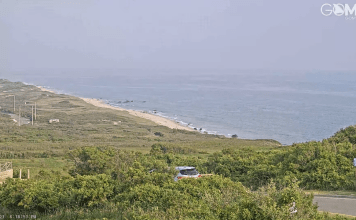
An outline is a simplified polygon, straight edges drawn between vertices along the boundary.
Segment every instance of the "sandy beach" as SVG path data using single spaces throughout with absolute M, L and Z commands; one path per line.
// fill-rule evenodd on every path
M 42 90 L 43 91 L 54 93 L 56 93 L 56 92 L 45 88 L 41 86 L 35 86 L 38 88 Z
M 93 105 L 98 107 L 107 108 L 120 111 L 125 111 L 129 112 L 129 114 L 149 120 L 150 120 L 160 125 L 165 126 L 172 129 L 177 129 L 191 131 L 197 131 L 193 129 L 192 128 L 181 125 L 178 123 L 171 120 L 167 119 L 166 118 L 151 114 L 133 110 L 128 110 L 121 108 L 112 106 L 103 102 L 103 101 L 96 99 L 88 98 L 84 98 L 78 97 L 80 98 L 86 102 Z M 36 86 L 43 91 L 54 93 L 57 93 L 55 92 L 40 86 Z

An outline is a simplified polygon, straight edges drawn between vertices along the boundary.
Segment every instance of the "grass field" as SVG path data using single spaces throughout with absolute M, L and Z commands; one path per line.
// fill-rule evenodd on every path
M 305 190 L 305 192 L 311 194 L 309 193 L 313 193 L 315 195 L 330 196 L 328 195 L 333 196 L 341 196 L 352 197 L 356 198 L 356 192 L 354 191 L 347 191 L 343 190 L 333 191 L 328 191 L 312 190 Z
M 49 158 L 42 158 L 20 159 L 11 159 L 11 160 L 13 164 L 14 176 L 17 177 L 20 169 L 22 170 L 22 179 L 26 179 L 27 177 L 27 171 L 29 168 L 30 172 L 30 178 L 34 178 L 38 174 L 40 170 L 44 170 L 57 171 L 61 173 L 63 175 L 68 175 L 68 169 L 73 166 L 73 162 L 72 162 L 60 157 L 53 157 Z M 2 164 L 8 161 L 7 159 L 0 159 L 0 164 Z

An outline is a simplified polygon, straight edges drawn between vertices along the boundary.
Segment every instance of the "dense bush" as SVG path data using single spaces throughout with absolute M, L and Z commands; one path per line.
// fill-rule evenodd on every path
M 356 155 L 355 147 L 352 141 L 355 134 L 355 128 L 348 128 L 337 133 L 329 139 L 319 142 L 310 142 L 297 144 L 277 150 L 265 151 L 258 151 L 247 148 L 239 150 L 227 149 L 205 157 L 186 156 L 187 149 L 177 149 L 155 144 L 148 155 L 137 152 L 120 150 L 107 147 L 84 147 L 71 151 L 69 155 L 75 166 L 70 172 L 71 176 L 61 176 L 59 172 L 40 171 L 34 179 L 27 180 L 9 179 L 0 186 L 0 208 L 10 210 L 36 211 L 40 213 L 62 213 L 57 215 L 66 218 L 65 210 L 94 210 L 101 210 L 109 216 L 118 211 L 121 217 L 129 219 L 344 219 L 338 216 L 334 217 L 316 212 L 317 208 L 312 202 L 313 196 L 304 194 L 301 189 L 339 190 L 343 189 L 354 190 L 355 182 L 352 160 Z M 176 174 L 174 166 L 195 166 L 202 173 L 214 173 L 214 176 L 195 179 L 184 179 L 174 183 L 173 179 Z M 289 209 L 295 201 L 298 210 L 297 214 L 291 215 Z
M 355 190 L 355 184 L 354 170 L 352 162 L 353 158 L 356 157 L 356 150 L 353 144 L 348 141 L 350 139 L 345 137 L 351 133 L 350 129 L 346 129 L 337 133 L 329 139 L 321 142 L 310 142 L 292 145 L 283 149 L 267 151 L 258 151 L 247 148 L 238 150 L 226 149 L 206 157 L 187 156 L 179 151 L 175 153 L 175 150 L 160 144 L 153 145 L 150 154 L 145 155 L 141 153 L 109 149 L 91 148 L 82 148 L 72 152 L 72 157 L 76 164 L 75 173 L 82 175 L 96 174 L 105 173 L 121 181 L 132 178 L 127 176 L 135 167 L 139 167 L 140 172 L 148 176 L 148 171 L 152 169 L 157 169 L 160 171 L 168 172 L 169 167 L 182 166 L 194 166 L 202 173 L 215 173 L 229 178 L 255 190 L 275 180 L 277 187 L 283 187 L 291 183 L 291 179 L 296 179 L 300 182 L 300 187 L 307 189 L 332 190 Z
M 119 209 L 124 211 L 123 215 L 129 218 L 142 219 L 150 219 L 154 218 L 163 219 L 194 219 L 199 218 L 210 219 L 290 219 L 289 208 L 292 202 L 296 202 L 298 209 L 297 218 L 302 219 L 318 216 L 316 207 L 312 205 L 312 196 L 304 195 L 295 183 L 279 191 L 271 184 L 257 192 L 251 192 L 240 183 L 231 181 L 229 178 L 225 178 L 218 175 L 211 177 L 195 179 L 186 179 L 176 182 L 172 181 L 172 177 L 166 173 L 156 173 L 150 178 L 146 175 L 137 171 L 139 167 L 127 172 L 131 179 L 126 180 L 131 183 L 129 188 L 125 183 L 115 181 L 105 174 L 64 178 L 60 178 L 55 181 L 51 178 L 24 181 L 9 179 L 1 186 L 0 195 L 1 205 L 10 209 L 14 207 L 42 212 L 67 208 L 94 207 L 102 207 L 106 204 L 111 203 Z
M 336 133 L 330 138 L 327 140 L 331 143 L 336 143 L 349 142 L 352 144 L 356 144 L 356 126 L 354 125 L 355 126 L 350 126 L 344 129 L 342 129 Z
M 1 186 L 0 197 L 1 205 L 8 208 L 21 208 L 29 210 L 34 210 L 42 212 L 65 207 L 89 207 L 98 206 L 105 203 L 110 196 L 112 196 L 114 187 L 113 180 L 108 176 L 104 174 L 89 176 L 79 176 L 76 178 L 58 178 L 31 179 L 26 181 L 22 181 L 18 179 L 9 179 Z
M 267 152 L 257 152 L 249 149 L 241 150 L 236 150 L 226 149 L 219 153 L 215 153 L 209 157 L 207 161 L 204 165 L 208 171 L 228 177 L 235 181 L 240 181 L 246 186 L 256 189 L 267 184 L 274 179 L 278 186 L 282 187 L 290 183 L 291 179 L 295 178 L 300 181 L 300 187 L 307 189 L 332 190 L 355 190 L 355 177 L 354 168 L 352 162 L 356 155 L 356 149 L 354 145 L 348 141 L 350 137 L 350 130 L 354 131 L 353 126 L 352 129 L 346 129 L 347 135 L 342 131 L 339 132 L 329 140 L 325 140 L 321 142 L 310 142 L 293 145 L 282 150 L 274 150 Z

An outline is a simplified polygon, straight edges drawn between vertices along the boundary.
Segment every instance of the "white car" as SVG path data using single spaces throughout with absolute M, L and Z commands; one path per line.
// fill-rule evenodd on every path
M 174 168 L 178 171 L 179 171 L 178 175 L 173 179 L 176 181 L 180 180 L 178 179 L 187 178 L 197 178 L 201 177 L 201 176 L 197 170 L 196 171 L 195 167 L 183 166 L 182 166 Z

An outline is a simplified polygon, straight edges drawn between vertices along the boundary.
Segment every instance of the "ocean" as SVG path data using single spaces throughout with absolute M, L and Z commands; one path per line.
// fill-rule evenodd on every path
M 44 70 L 36 71 L 1 73 L 0 78 L 42 86 L 66 94 L 89 98 L 97 98 L 103 100 L 111 105 L 129 109 L 145 111 L 178 121 L 183 124 L 211 134 L 219 134 L 229 136 L 236 134 L 239 138 L 254 139 L 274 139 L 285 145 L 314 140 L 318 141 L 329 137 L 342 128 L 356 124 L 356 72 L 288 71 L 272 71 L 258 70 L 252 71 L 230 70 L 142 70 Z

